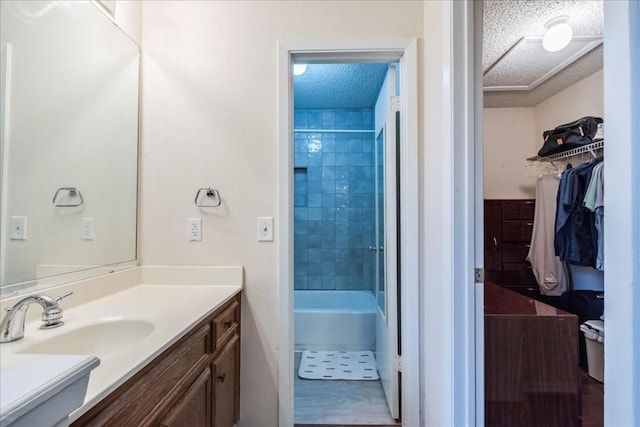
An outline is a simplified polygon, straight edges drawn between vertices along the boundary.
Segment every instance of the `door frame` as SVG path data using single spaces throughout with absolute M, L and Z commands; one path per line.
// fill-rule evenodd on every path
M 360 39 L 289 41 L 280 43 L 278 63 L 278 94 L 279 98 L 278 127 L 279 132 L 278 175 L 278 214 L 277 226 L 278 248 L 279 312 L 279 374 L 279 426 L 292 426 L 294 421 L 294 404 L 293 279 L 293 217 L 293 89 L 292 66 L 294 59 L 309 62 L 400 62 L 401 106 L 401 145 L 400 149 L 401 217 L 404 233 L 400 244 L 403 256 L 400 267 L 403 286 L 401 297 L 402 311 L 401 315 L 403 352 L 401 394 L 403 398 L 400 406 L 404 425 L 420 425 L 420 363 L 419 304 L 419 187 L 418 153 L 419 149 L 418 128 L 418 43 L 416 38 L 390 38 L 386 39 Z
M 637 259 L 640 252 L 640 229 L 637 218 L 640 208 L 640 126 L 637 119 L 640 112 L 640 4 L 635 1 L 604 2 L 604 117 L 606 124 L 606 159 L 612 167 L 605 169 L 605 199 L 606 213 L 604 217 L 605 237 L 604 255 L 606 260 L 605 281 L 605 315 L 604 406 L 605 425 L 640 425 L 640 411 L 636 405 L 640 396 L 640 330 L 637 326 L 640 319 L 640 264 Z
M 475 268 L 484 271 L 484 152 L 483 77 L 482 65 L 483 43 L 483 1 L 473 3 L 472 17 L 473 27 L 467 33 L 473 35 L 473 39 L 470 43 L 474 48 L 472 64 L 473 86 L 473 100 L 472 105 L 474 122 L 473 129 L 475 142 L 474 146 L 475 206 Z M 475 426 L 484 426 L 485 416 L 485 378 L 484 371 L 485 359 L 484 348 L 485 344 L 484 335 L 484 277 L 475 277 L 475 407 Z
M 480 216 L 476 217 L 476 211 L 482 212 L 482 205 L 476 207 L 477 178 L 482 171 L 477 169 L 481 146 L 476 145 L 476 124 L 478 104 L 474 60 L 477 56 L 473 42 L 474 21 L 473 13 L 478 2 L 469 1 L 425 2 L 424 27 L 424 147 L 421 156 L 422 167 L 421 214 L 421 293 L 420 297 L 422 337 L 421 347 L 422 425 L 473 426 L 478 420 L 483 402 L 477 402 L 483 388 L 482 379 L 481 350 L 483 334 L 482 325 L 475 324 L 481 319 L 482 285 L 474 285 L 474 278 L 477 226 Z

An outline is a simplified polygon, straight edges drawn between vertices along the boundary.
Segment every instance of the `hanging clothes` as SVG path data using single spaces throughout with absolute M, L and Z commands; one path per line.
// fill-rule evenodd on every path
M 604 175 L 603 173 L 604 161 L 594 166 L 592 174 L 584 199 L 584 207 L 595 214 L 595 225 L 597 236 L 597 247 L 595 264 L 595 268 L 599 270 L 604 270 L 604 182 Z
M 595 166 L 603 161 L 601 157 L 573 168 L 569 167 L 562 173 L 557 196 L 557 208 L 555 226 L 555 253 L 562 260 L 575 265 L 590 266 L 595 267 L 597 255 L 598 240 L 594 213 L 584 206 L 584 199 Z
M 559 180 L 555 177 L 542 177 L 538 180 L 536 188 L 536 202 L 534 216 L 534 222 L 531 243 L 526 260 L 531 263 L 533 272 L 542 295 L 559 296 L 569 288 L 569 281 L 566 266 L 555 253 L 554 248 L 556 208 L 556 198 L 559 186 Z

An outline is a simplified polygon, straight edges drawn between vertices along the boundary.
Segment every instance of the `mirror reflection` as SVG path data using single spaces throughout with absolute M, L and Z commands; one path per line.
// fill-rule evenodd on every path
M 136 254 L 139 47 L 92 3 L 76 1 L 4 1 L 0 3 L 1 76 L 0 113 L 1 126 L 0 139 L 0 286 L 35 284 L 37 279 L 133 260 Z

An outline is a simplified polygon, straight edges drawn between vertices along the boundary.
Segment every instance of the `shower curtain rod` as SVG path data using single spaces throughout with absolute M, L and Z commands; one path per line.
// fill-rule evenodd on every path
M 307 133 L 375 133 L 375 130 L 362 130 L 340 129 L 295 129 L 294 127 L 294 132 Z

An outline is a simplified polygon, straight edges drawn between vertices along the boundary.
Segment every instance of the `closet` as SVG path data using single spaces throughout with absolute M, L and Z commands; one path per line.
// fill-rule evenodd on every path
M 484 228 L 485 280 L 532 298 L 553 303 L 553 299 L 545 298 L 534 275 L 532 266 L 527 259 L 531 246 L 535 220 L 536 199 L 484 199 Z M 598 158 L 602 153 L 604 144 L 602 140 L 583 147 L 544 157 L 535 156 L 527 158 L 533 168 L 538 168 L 537 180 L 560 180 L 562 172 L 569 165 L 575 167 Z M 585 268 L 577 272 L 577 289 L 584 289 L 601 280 Z M 551 194 L 552 200 L 547 200 L 548 203 L 555 203 L 556 194 Z M 574 288 L 573 283 L 565 286 L 566 290 Z M 590 281 L 589 286 L 582 285 L 582 281 Z
M 536 201 L 538 206 L 534 214 L 530 251 L 527 258 L 533 265 L 534 275 L 542 293 L 548 295 L 560 295 L 566 291 L 590 289 L 600 291 L 605 290 L 602 283 L 604 266 L 603 248 L 604 240 L 603 218 L 604 214 L 604 157 L 602 157 L 605 142 L 601 139 L 580 147 L 544 157 L 535 156 L 527 159 L 540 169 L 537 181 Z M 552 287 L 546 282 L 552 277 Z

